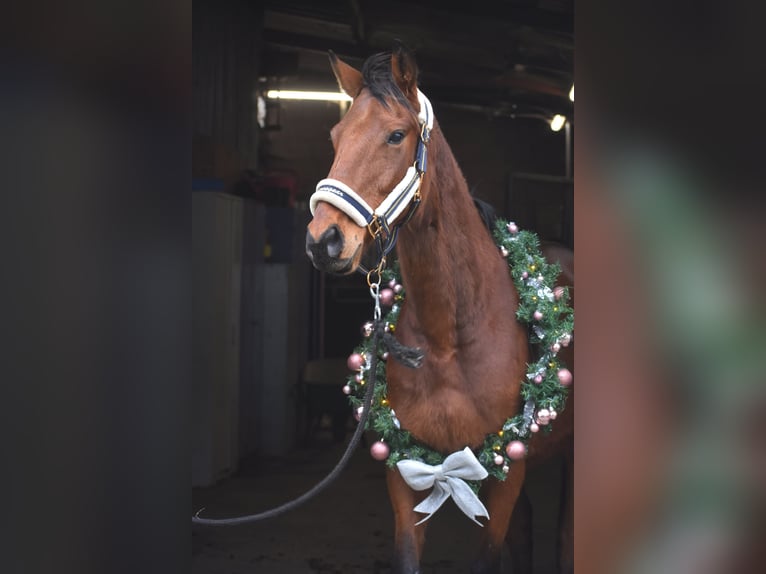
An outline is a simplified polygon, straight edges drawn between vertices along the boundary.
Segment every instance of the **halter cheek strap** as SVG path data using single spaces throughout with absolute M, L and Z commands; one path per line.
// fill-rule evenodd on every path
M 389 253 L 395 244 L 398 227 L 392 229 L 392 225 L 404 212 L 409 207 L 414 209 L 420 201 L 419 194 L 420 184 L 427 167 L 427 145 L 433 125 L 433 114 L 431 103 L 419 89 L 418 98 L 420 106 L 418 117 L 421 130 L 414 163 L 408 169 L 403 178 L 393 189 L 377 208 L 373 208 L 349 186 L 338 180 L 329 178 L 319 181 L 309 203 L 311 213 L 314 214 L 318 202 L 325 201 L 342 211 L 360 227 L 367 227 L 379 243 L 381 257 Z

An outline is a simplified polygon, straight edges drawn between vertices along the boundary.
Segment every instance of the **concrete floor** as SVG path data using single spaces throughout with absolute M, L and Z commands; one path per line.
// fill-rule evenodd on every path
M 391 572 L 389 560 L 393 546 L 393 521 L 386 490 L 383 464 L 372 459 L 366 449 L 360 448 L 336 482 L 315 498 L 287 514 L 264 522 L 232 527 L 194 527 L 192 534 L 192 574 L 198 574 L 387 574 Z M 329 472 L 343 453 L 346 444 L 333 444 L 328 432 L 328 437 L 319 436 L 311 447 L 296 450 L 283 460 L 244 460 L 237 474 L 210 488 L 193 489 L 193 511 L 206 506 L 205 517 L 225 517 L 260 512 L 277 506 L 305 492 Z M 465 573 L 477 548 L 481 529 L 470 521 L 449 500 L 430 520 L 421 571 L 425 574 Z M 528 488 L 534 508 L 535 574 L 545 574 L 554 572 L 555 525 L 560 484 L 555 465 L 536 470 L 528 479 Z

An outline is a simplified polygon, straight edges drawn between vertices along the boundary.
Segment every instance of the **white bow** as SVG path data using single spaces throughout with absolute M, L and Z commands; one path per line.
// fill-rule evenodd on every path
M 420 491 L 433 487 L 431 494 L 416 507 L 415 511 L 428 514 L 416 524 L 424 523 L 451 495 L 459 509 L 476 523 L 482 525 L 474 518 L 477 516 L 489 518 L 487 510 L 465 480 L 483 480 L 488 476 L 488 472 L 478 461 L 470 448 L 466 447 L 463 451 L 456 452 L 448 456 L 441 465 L 432 466 L 419 461 L 405 460 L 397 462 L 397 468 L 407 484 L 415 490 Z

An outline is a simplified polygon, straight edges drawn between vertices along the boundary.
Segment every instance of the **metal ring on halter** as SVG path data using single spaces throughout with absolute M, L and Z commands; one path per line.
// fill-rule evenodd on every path
M 385 268 L 386 264 L 386 258 L 384 254 L 376 267 L 369 270 L 367 274 L 367 282 L 369 287 L 379 286 L 382 280 L 382 273 Z M 373 274 L 377 275 L 374 281 L 373 279 Z

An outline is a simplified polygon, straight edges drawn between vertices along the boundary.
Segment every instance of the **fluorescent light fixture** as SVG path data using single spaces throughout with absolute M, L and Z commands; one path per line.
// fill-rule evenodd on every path
M 552 131 L 557 132 L 561 130 L 566 120 L 565 116 L 558 114 L 553 116 L 550 122 L 550 127 Z
M 269 90 L 266 96 L 270 99 L 310 100 L 317 101 L 352 101 L 352 98 L 344 93 L 340 92 L 301 91 L 293 90 Z
M 572 84 L 572 86 L 569 92 L 569 97 L 570 101 L 574 102 L 574 84 Z

